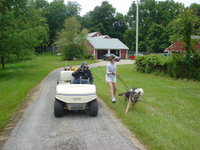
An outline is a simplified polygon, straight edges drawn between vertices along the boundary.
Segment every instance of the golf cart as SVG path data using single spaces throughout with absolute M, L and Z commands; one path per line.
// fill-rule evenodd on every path
M 91 84 L 72 84 L 72 82 L 74 79 L 75 78 L 71 75 L 74 71 L 69 70 L 65 70 L 60 72 L 60 77 L 57 83 L 55 100 L 54 105 L 54 113 L 55 117 L 62 117 L 64 114 L 64 110 L 66 109 L 70 111 L 76 110 L 74 111 L 83 110 L 88 110 L 90 116 L 92 117 L 96 117 L 98 113 L 98 103 L 96 99 L 97 98 L 96 91 L 96 86 Z

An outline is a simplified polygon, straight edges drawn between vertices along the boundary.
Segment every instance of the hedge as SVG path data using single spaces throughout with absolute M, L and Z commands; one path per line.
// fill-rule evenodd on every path
M 136 58 L 136 69 L 141 72 L 150 73 L 165 74 L 175 78 L 184 78 L 196 80 L 200 80 L 200 54 L 196 53 L 195 53 L 191 55 L 181 54 L 174 54 L 168 57 L 160 55 L 150 55 L 140 56 Z

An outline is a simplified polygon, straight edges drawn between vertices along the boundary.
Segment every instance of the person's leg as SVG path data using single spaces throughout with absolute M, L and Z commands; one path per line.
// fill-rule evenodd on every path
M 115 97 L 117 89 L 117 87 L 116 82 L 114 82 L 112 83 L 113 87 L 113 93 L 114 97 Z
M 71 83 L 74 84 L 80 84 L 80 78 L 75 78 L 73 82 Z
M 112 82 L 107 82 L 107 83 L 109 86 L 111 97 L 114 98 L 114 95 L 113 86 Z
M 88 80 L 86 79 L 82 79 L 81 85 L 82 84 L 89 84 Z

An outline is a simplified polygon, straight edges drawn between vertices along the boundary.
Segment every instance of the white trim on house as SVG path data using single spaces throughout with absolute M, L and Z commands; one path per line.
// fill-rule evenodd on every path
M 93 55 L 95 59 L 96 57 L 96 53 L 95 55 L 96 51 L 94 47 L 93 51 Z

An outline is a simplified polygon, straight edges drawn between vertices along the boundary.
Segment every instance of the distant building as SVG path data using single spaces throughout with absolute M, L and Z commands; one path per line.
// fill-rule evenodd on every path
M 120 57 L 122 58 L 120 59 L 126 59 L 127 57 L 128 52 L 129 48 L 123 43 L 118 39 L 116 38 L 112 38 L 108 35 L 102 35 L 101 33 L 97 32 L 92 32 L 94 33 L 89 33 L 87 39 L 87 43 L 86 43 L 89 49 L 90 54 L 95 55 L 93 56 L 97 59 L 102 59 L 104 54 L 110 53 L 114 54 Z
M 178 41 L 172 44 L 167 48 L 163 51 L 165 52 L 178 52 L 185 51 L 184 45 L 183 44 L 181 40 Z M 194 39 L 199 40 L 200 40 L 200 36 L 192 35 L 191 37 L 194 41 Z M 197 51 L 200 51 L 200 42 L 196 44 L 196 47 Z

